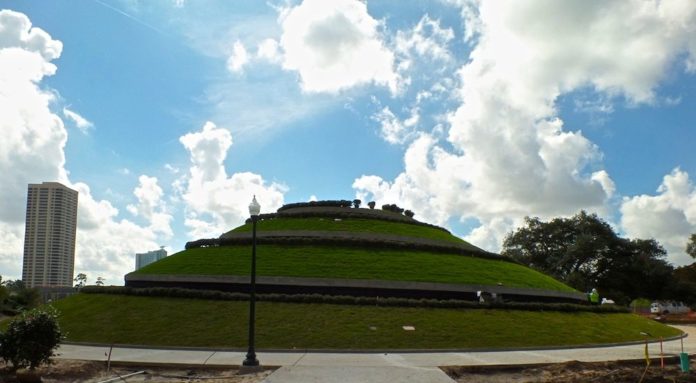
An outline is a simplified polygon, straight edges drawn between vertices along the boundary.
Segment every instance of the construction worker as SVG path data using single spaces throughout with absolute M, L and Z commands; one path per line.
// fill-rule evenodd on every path
M 596 289 L 597 288 L 593 288 L 590 293 L 589 295 L 589 299 L 591 304 L 599 304 L 599 295 Z

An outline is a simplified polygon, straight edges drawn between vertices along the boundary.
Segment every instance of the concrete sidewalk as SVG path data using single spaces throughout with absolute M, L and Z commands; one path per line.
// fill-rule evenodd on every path
M 268 377 L 267 382 L 329 382 L 333 381 L 350 382 L 453 382 L 437 367 L 442 366 L 504 365 L 520 365 L 546 363 L 557 363 L 575 360 L 585 362 L 644 359 L 644 344 L 609 347 L 576 348 L 545 350 L 449 352 L 369 353 L 274 352 L 258 352 L 258 358 L 262 365 L 282 367 Z M 221 366 L 240 365 L 245 357 L 245 352 L 207 350 L 155 349 L 116 347 L 112 349 L 111 360 L 115 362 L 130 362 Z M 57 358 L 106 361 L 109 350 L 109 346 L 84 346 L 67 344 L 60 347 Z M 673 326 L 689 334 L 683 341 L 684 352 L 696 355 L 696 326 Z M 681 350 L 681 340 L 674 340 L 663 343 L 663 353 L 668 356 L 678 355 Z M 649 348 L 650 357 L 657 357 L 660 353 L 660 343 L 650 343 Z

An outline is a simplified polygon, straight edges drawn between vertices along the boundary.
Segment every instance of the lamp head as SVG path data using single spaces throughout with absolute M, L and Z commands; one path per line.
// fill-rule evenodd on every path
M 249 212 L 251 216 L 258 216 L 260 213 L 260 209 L 261 207 L 257 200 L 256 201 L 255 194 L 253 198 L 253 199 L 249 206 Z

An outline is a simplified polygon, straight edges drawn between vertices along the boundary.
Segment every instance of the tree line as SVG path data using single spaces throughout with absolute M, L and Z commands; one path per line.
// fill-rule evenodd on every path
M 667 261 L 665 249 L 654 239 L 630 239 L 621 237 L 604 221 L 596 215 L 583 211 L 569 218 L 555 218 L 546 222 L 536 218 L 525 217 L 524 225 L 506 236 L 501 255 L 510 257 L 523 264 L 552 276 L 578 290 L 586 292 L 596 287 L 601 295 L 622 304 L 627 304 L 638 298 L 679 300 L 691 304 L 696 303 L 696 264 L 676 268 Z M 696 259 L 696 234 L 690 236 L 686 252 Z

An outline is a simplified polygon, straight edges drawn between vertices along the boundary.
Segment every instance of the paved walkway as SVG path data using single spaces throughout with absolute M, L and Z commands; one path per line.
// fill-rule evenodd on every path
M 622 346 L 542 350 L 453 352 L 373 353 L 259 352 L 258 358 L 262 365 L 282 367 L 267 378 L 266 383 L 320 382 L 424 382 L 443 383 L 454 382 L 437 367 L 442 366 L 501 365 L 520 365 L 544 363 L 557 363 L 576 360 L 585 362 L 644 359 L 644 344 Z M 111 360 L 117 362 L 164 363 L 196 365 L 240 365 L 245 356 L 244 352 L 205 350 L 179 350 L 118 347 L 112 350 Z M 94 346 L 62 345 L 57 358 L 105 361 L 110 347 Z M 684 352 L 696 355 L 696 326 L 674 326 L 690 335 L 683 339 Z M 668 356 L 678 355 L 681 350 L 681 340 L 675 340 L 663 343 L 663 353 Z M 649 348 L 650 357 L 659 357 L 660 343 L 650 343 Z

